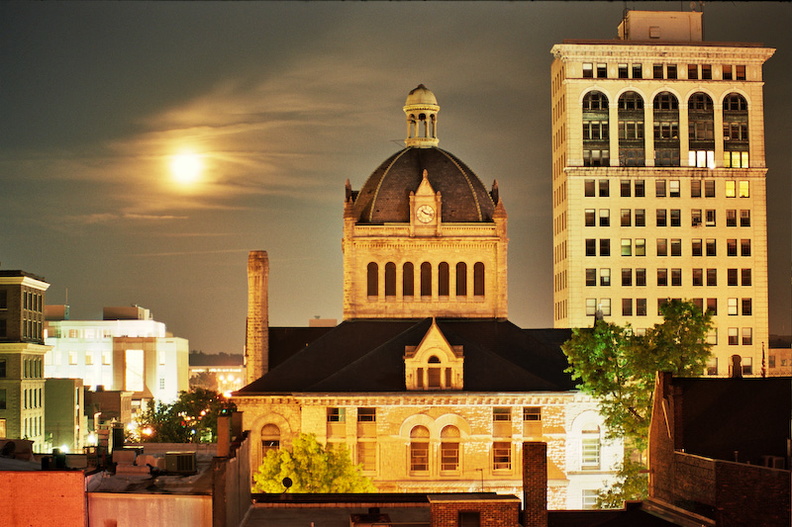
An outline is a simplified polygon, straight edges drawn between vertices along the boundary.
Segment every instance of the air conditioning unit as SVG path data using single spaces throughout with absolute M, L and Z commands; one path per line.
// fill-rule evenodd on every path
M 170 452 L 165 454 L 165 470 L 170 473 L 191 474 L 196 473 L 196 454 L 193 452 Z

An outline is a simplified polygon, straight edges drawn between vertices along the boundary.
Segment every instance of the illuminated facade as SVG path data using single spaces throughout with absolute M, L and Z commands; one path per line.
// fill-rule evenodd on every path
M 167 334 L 165 323 L 154 321 L 149 311 L 137 306 L 129 308 L 105 308 L 104 321 L 46 320 L 46 343 L 52 348 L 45 356 L 44 369 L 47 377 L 82 379 L 85 386 L 93 387 L 102 386 L 108 390 L 133 392 L 133 400 L 154 399 L 166 402 L 176 400 L 179 392 L 188 390 L 188 365 L 189 345 L 188 340 Z
M 50 285 L 40 277 L 20 270 L 2 270 L 0 274 L 0 438 L 25 439 L 33 441 L 33 451 L 42 451 L 45 447 L 45 384 L 43 372 L 43 358 L 48 349 L 44 342 L 43 335 L 45 293 Z
M 524 330 L 507 321 L 506 213 L 495 183 L 489 191 L 459 158 L 438 148 L 437 117 L 440 109 L 434 94 L 422 85 L 411 91 L 404 106 L 408 130 L 405 148 L 381 163 L 358 192 L 347 182 L 344 209 L 344 321 L 335 328 L 269 328 L 267 374 L 233 394 L 251 436 L 251 465 L 257 467 L 268 451 L 288 446 L 301 433 L 310 433 L 329 446 L 344 444 L 381 492 L 466 492 L 483 490 L 519 494 L 522 487 L 522 441 L 547 441 L 550 508 L 580 508 L 593 505 L 591 498 L 613 475 L 613 466 L 621 460 L 622 444 L 605 440 L 606 429 L 594 401 L 574 389 L 560 345 L 571 336 L 569 329 Z
M 615 40 L 566 41 L 553 47 L 552 100 L 554 279 L 554 325 L 563 328 L 591 326 L 595 315 L 600 312 L 606 320 L 642 331 L 660 321 L 659 306 L 670 298 L 688 299 L 714 314 L 713 355 L 706 374 L 728 375 L 732 356 L 739 355 L 744 374 L 760 374 L 763 348 L 768 342 L 766 199 L 762 65 L 775 51 L 758 44 L 703 42 L 701 12 L 627 12 Z

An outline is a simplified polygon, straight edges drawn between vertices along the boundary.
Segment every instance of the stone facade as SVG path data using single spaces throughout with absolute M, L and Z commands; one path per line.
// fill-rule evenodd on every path
M 586 327 L 600 311 L 606 320 L 642 331 L 662 320 L 658 306 L 668 298 L 691 300 L 714 314 L 713 357 L 706 374 L 728 375 L 731 355 L 741 355 L 744 374 L 760 375 L 763 345 L 768 344 L 768 302 L 766 204 L 762 65 L 775 51 L 756 44 L 702 42 L 700 13 L 628 13 L 621 29 L 621 40 L 566 41 L 553 47 L 552 84 L 554 284 L 554 319 L 556 327 Z M 640 41 L 650 25 L 656 36 Z
M 251 432 L 252 466 L 257 467 L 268 448 L 289 448 L 291 441 L 301 433 L 313 434 L 324 444 L 345 446 L 355 462 L 363 464 L 365 475 L 370 476 L 380 492 L 495 492 L 521 495 L 522 489 L 522 441 L 547 441 L 548 501 L 550 509 L 581 508 L 583 490 L 601 489 L 613 474 L 613 466 L 620 461 L 621 444 L 605 441 L 604 427 L 593 400 L 578 393 L 419 393 L 392 394 L 337 393 L 235 397 L 235 402 L 244 413 L 244 427 Z M 584 430 L 598 429 L 596 437 L 586 434 L 585 440 L 596 439 L 597 460 L 581 459 Z M 416 462 L 416 450 L 410 446 L 420 443 L 427 458 Z M 415 429 L 426 430 L 427 434 L 417 434 Z

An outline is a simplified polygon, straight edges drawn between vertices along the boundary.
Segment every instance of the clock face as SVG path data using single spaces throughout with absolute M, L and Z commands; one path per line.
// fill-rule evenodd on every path
M 419 221 L 423 223 L 427 223 L 431 221 L 434 217 L 435 213 L 434 209 L 428 205 L 421 205 L 416 211 L 416 217 Z

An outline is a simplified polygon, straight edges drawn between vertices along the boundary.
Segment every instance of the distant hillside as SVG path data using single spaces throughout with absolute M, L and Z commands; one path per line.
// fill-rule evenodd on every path
M 224 353 L 214 354 L 206 354 L 200 351 L 192 351 L 189 355 L 189 366 L 243 366 L 244 358 L 242 354 L 228 354 Z

